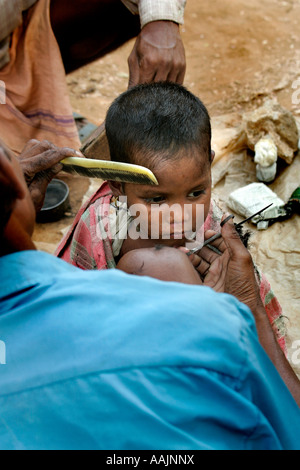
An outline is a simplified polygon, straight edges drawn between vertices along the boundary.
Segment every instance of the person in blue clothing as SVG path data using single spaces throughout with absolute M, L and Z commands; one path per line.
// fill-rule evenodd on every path
M 0 340 L 5 344 L 6 360 L 0 366 L 0 449 L 96 449 L 111 450 L 150 449 L 185 450 L 194 449 L 300 449 L 299 382 L 278 346 L 258 296 L 251 259 L 230 222 L 224 225 L 218 246 L 223 255 L 211 255 L 207 274 L 224 293 L 219 293 L 204 285 L 186 254 L 172 248 L 139 250 L 127 253 L 116 270 L 96 271 L 82 271 L 50 255 L 36 250 L 31 238 L 35 217 L 35 210 L 19 163 L 12 153 L 0 145 Z

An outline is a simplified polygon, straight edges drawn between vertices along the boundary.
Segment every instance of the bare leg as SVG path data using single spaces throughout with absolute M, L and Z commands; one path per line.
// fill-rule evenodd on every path
M 66 72 L 69 73 L 101 57 L 115 49 L 130 39 L 137 36 L 140 31 L 140 24 L 139 17 L 132 14 L 123 4 L 120 0 L 51 0 L 50 12 L 52 27 L 60 48 Z

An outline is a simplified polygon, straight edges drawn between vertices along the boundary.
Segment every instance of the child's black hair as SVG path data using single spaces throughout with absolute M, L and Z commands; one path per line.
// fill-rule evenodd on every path
M 138 85 L 121 94 L 111 105 L 106 116 L 106 132 L 110 149 L 111 159 L 114 161 L 139 164 L 144 164 L 144 158 L 150 159 L 154 165 L 153 159 L 156 155 L 160 158 L 167 159 L 182 154 L 182 150 L 196 149 L 211 160 L 211 127 L 209 114 L 203 103 L 183 86 L 168 82 L 155 83 Z

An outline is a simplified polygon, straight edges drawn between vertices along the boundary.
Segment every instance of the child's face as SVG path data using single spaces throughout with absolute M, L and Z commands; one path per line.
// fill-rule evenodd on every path
M 199 230 L 207 216 L 210 208 L 211 190 L 211 163 L 208 155 L 202 155 L 199 150 L 181 151 L 182 157 L 175 160 L 170 159 L 157 164 L 151 169 L 159 182 L 159 186 L 129 184 L 125 184 L 124 189 L 129 210 L 135 218 L 135 222 L 139 224 L 141 238 L 154 240 L 158 243 L 170 246 L 182 246 L 192 237 L 192 233 Z

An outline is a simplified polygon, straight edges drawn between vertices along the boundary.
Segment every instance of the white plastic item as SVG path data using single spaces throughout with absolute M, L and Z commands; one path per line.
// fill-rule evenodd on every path
M 269 226 L 269 222 L 267 221 L 261 221 L 257 223 L 257 230 L 263 231 L 261 230 L 267 230 Z
M 264 207 L 272 203 L 272 206 L 257 216 L 251 219 L 252 223 L 256 223 L 263 219 L 270 219 L 277 218 L 281 212 L 280 208 L 284 207 L 284 203 L 269 187 L 262 183 L 251 183 L 251 184 L 238 189 L 232 192 L 229 197 L 227 204 L 233 211 L 246 218 L 257 212 Z
M 256 176 L 259 181 L 267 183 L 274 181 L 277 171 L 277 162 L 267 167 L 264 167 L 258 164 L 256 166 Z
M 273 140 L 271 136 L 265 136 L 258 141 L 255 146 L 255 154 L 254 161 L 257 163 L 256 168 L 256 176 L 259 181 L 267 182 L 271 182 L 275 179 L 277 170 L 277 165 L 278 151 L 276 145 Z

